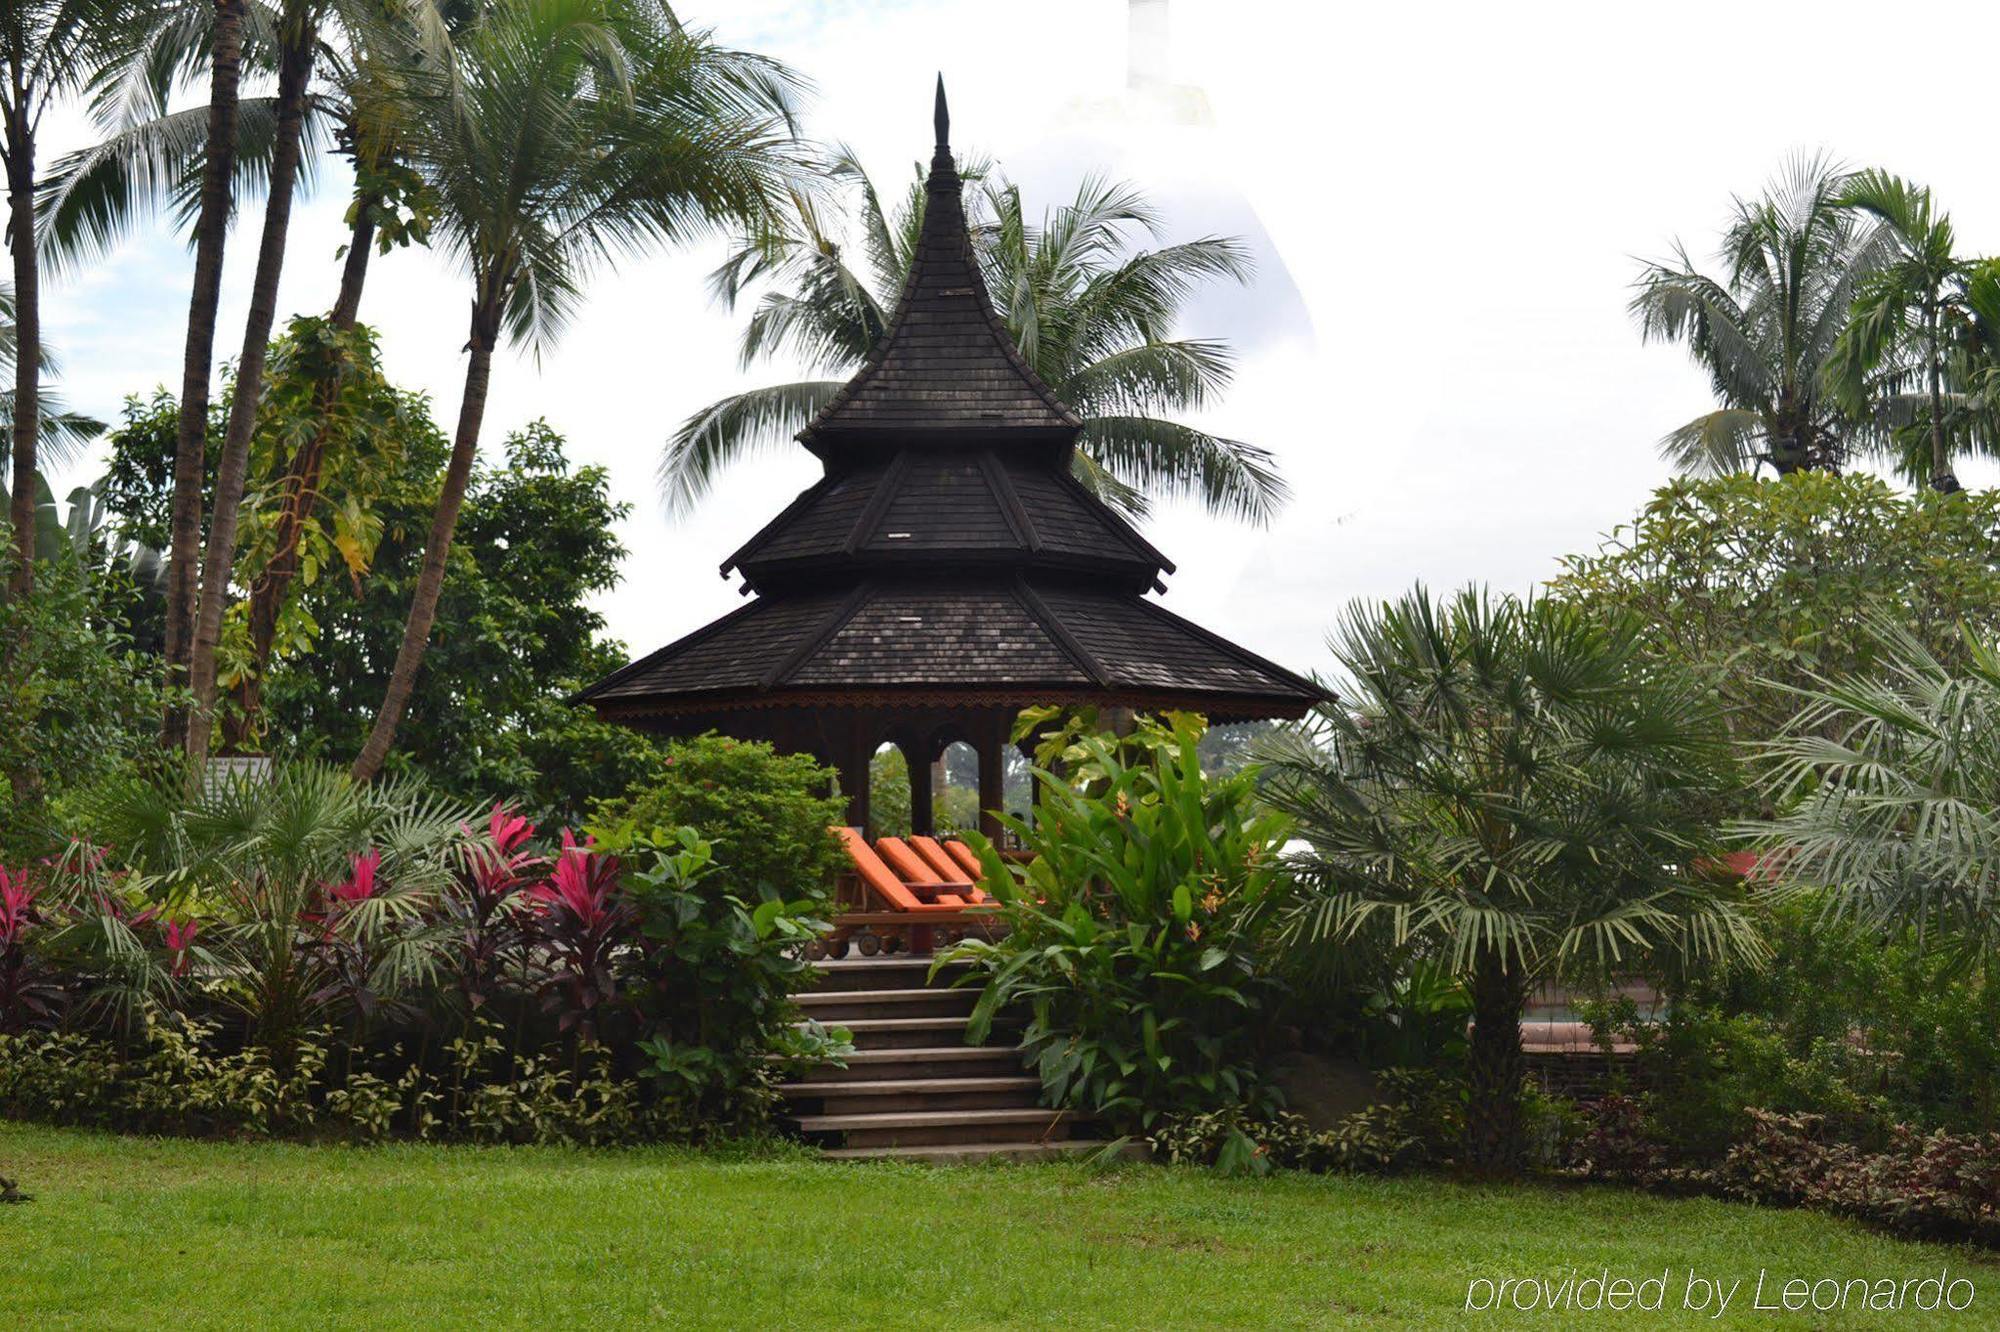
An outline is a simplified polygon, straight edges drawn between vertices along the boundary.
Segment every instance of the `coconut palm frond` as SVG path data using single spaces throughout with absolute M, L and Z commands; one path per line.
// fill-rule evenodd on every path
M 746 457 L 783 448 L 843 386 L 837 381 L 811 381 L 756 388 L 724 399 L 691 416 L 674 434 L 657 473 L 662 499 L 671 514 L 690 512 L 706 494 L 721 470 Z

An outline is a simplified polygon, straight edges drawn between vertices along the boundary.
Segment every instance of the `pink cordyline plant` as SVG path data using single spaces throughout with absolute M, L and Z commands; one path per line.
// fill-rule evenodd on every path
M 36 968 L 26 943 L 30 930 L 44 923 L 43 913 L 34 905 L 40 889 L 26 869 L 10 872 L 0 867 L 0 1031 L 13 1031 L 54 1018 L 63 997 L 61 987 Z
M 469 843 L 462 872 L 455 876 L 440 904 L 451 925 L 457 956 L 456 976 L 464 1011 L 474 1014 L 492 998 L 510 956 L 526 966 L 526 926 L 532 923 L 526 891 L 541 879 L 547 868 L 546 858 L 531 845 L 535 825 L 498 802 L 492 807 L 483 839 L 469 827 L 463 827 Z
M 619 891 L 619 864 L 615 857 L 595 851 L 587 840 L 580 845 L 567 829 L 551 880 L 527 890 L 537 907 L 534 930 L 549 951 L 553 969 L 544 990 L 544 1007 L 559 1014 L 559 1030 L 575 1030 L 582 1040 L 595 1040 L 597 1014 L 615 999 L 617 986 L 611 960 L 633 916 L 633 909 Z
M 330 899 L 350 906 L 375 896 L 377 875 L 381 862 L 381 851 L 372 849 L 364 853 L 355 854 L 351 859 L 350 875 L 345 882 L 327 888 Z
M 38 890 L 27 871 L 10 872 L 0 866 L 0 948 L 11 948 L 18 944 L 29 926 L 38 919 L 33 907 Z
M 176 978 L 185 977 L 189 967 L 189 950 L 200 930 L 200 923 L 197 919 L 180 922 L 166 920 L 162 922 L 163 939 L 169 956 L 170 972 Z

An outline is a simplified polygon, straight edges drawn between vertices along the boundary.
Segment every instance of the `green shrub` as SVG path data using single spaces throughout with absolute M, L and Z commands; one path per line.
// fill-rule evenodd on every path
M 1325 1172 L 1381 1174 L 1446 1161 L 1462 1130 L 1464 1087 L 1415 1070 L 1386 1070 L 1382 1077 L 1389 1100 L 1352 1113 L 1330 1128 L 1315 1131 L 1302 1116 L 1283 1111 L 1255 1114 L 1240 1106 L 1165 1116 L 1147 1139 L 1155 1152 L 1170 1163 L 1212 1165 L 1228 1173 L 1261 1173 L 1275 1168 Z
M 731 890 L 732 879 L 692 828 L 641 830 L 628 823 L 595 831 L 599 852 L 617 856 L 622 868 L 620 893 L 637 918 L 637 944 L 623 964 L 625 989 L 643 1036 L 639 1043 L 662 1101 L 677 1120 L 744 1127 L 765 1122 L 774 1103 L 771 1054 L 802 1062 L 837 1058 L 850 1049 L 845 1032 L 826 1033 L 815 1025 L 793 1026 L 801 1014 L 790 996 L 812 982 L 813 968 L 803 960 L 804 944 L 831 929 L 818 895 L 787 900 L 767 886 L 763 897 L 744 897 Z
M 323 1030 L 300 1038 L 290 1070 L 280 1073 L 265 1050 L 252 1046 L 229 1052 L 218 1043 L 216 1027 L 174 1016 L 148 1022 L 130 1046 L 77 1032 L 0 1035 L 0 1114 L 56 1124 L 184 1136 L 281 1137 L 370 1142 L 396 1137 L 495 1144 L 611 1145 L 676 1138 L 691 1139 L 737 1127 L 677 1118 L 680 1108 L 648 1097 L 640 1083 L 616 1072 L 609 1050 L 583 1047 L 574 1063 L 562 1052 L 509 1055 L 490 1021 L 446 1045 L 441 1068 L 413 1063 L 400 1047 L 378 1052 L 361 1066 Z
M 832 794 L 834 774 L 806 754 L 778 754 L 770 745 L 710 734 L 668 745 L 659 784 L 597 805 L 592 824 L 607 828 L 629 823 L 639 829 L 690 827 L 711 844 L 725 891 L 746 901 L 820 899 L 828 896 L 841 860 L 841 848 L 828 829 L 845 821 L 845 802 Z
M 1030 1014 L 1023 1042 L 1052 1102 L 1099 1112 L 1119 1126 L 1149 1128 L 1164 1115 L 1244 1106 L 1253 1116 L 1275 1108 L 1276 1094 L 1264 1078 L 1274 1039 L 1272 1016 L 1285 990 L 1266 962 L 1265 925 L 1283 885 L 1279 853 L 1288 831 L 1286 821 L 1257 808 L 1253 772 L 1205 780 L 1199 762 L 1200 719 L 1175 715 L 1163 723 L 1143 719 L 1130 737 L 1089 736 L 1066 746 L 1063 778 L 1038 767 L 1044 797 L 1032 825 L 1010 817 L 1003 820 L 1035 858 L 1027 863 L 1003 862 L 987 841 L 974 835 L 1009 932 L 996 942 L 967 940 L 948 956 L 971 962 L 985 988 L 974 1010 L 970 1037 L 980 1041 L 1000 1010 L 1019 1005 Z

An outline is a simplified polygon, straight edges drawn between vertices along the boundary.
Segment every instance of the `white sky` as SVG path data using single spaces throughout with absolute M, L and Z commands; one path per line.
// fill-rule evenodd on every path
M 1755 193 L 1792 150 L 1824 148 L 1859 165 L 1883 165 L 1934 186 L 1968 253 L 2000 252 L 2000 196 L 1989 94 L 1962 56 L 1990 48 L 2000 25 L 1993 5 L 1784 3 L 1349 5 L 1251 0 L 1173 0 L 1172 73 L 1205 92 L 1213 126 L 1184 128 L 1124 98 L 1126 0 L 683 0 L 682 13 L 728 41 L 785 59 L 818 83 L 808 133 L 853 144 L 881 184 L 898 186 L 929 145 L 931 80 L 945 73 L 958 149 L 995 155 L 1036 209 L 1066 199 L 1093 168 L 1136 181 L 1169 207 L 1173 239 L 1219 229 L 1251 233 L 1264 266 L 1253 293 L 1204 303 L 1185 332 L 1234 340 L 1244 352 L 1235 390 L 1203 423 L 1274 449 L 1298 497 L 1276 525 L 1261 531 L 1166 507 L 1147 534 L 1180 565 L 1165 604 L 1296 668 L 1325 665 L 1324 630 L 1348 599 L 1479 580 L 1522 591 L 1632 514 L 1666 475 L 1653 441 L 1709 404 L 1704 380 L 1677 348 L 1642 346 L 1624 309 L 1637 255 L 1659 256 L 1677 234 L 1706 258 L 1734 193 Z M 817 472 L 802 450 L 737 467 L 693 520 L 667 524 L 652 479 L 664 436 L 694 409 L 738 387 L 794 376 L 793 366 L 736 367 L 737 319 L 707 305 L 703 283 L 721 244 L 633 263 L 601 279 L 567 339 L 541 365 L 504 355 L 486 409 L 486 445 L 539 414 L 569 436 L 574 458 L 609 466 L 618 496 L 633 501 L 624 584 L 602 601 L 613 631 L 636 652 L 649 651 L 739 603 L 715 566 Z M 124 394 L 178 384 L 191 256 L 160 228 L 45 295 L 45 335 L 63 357 L 69 403 L 111 420 Z M 447 433 L 457 408 L 468 297 L 462 279 L 426 252 L 376 261 L 362 315 L 380 329 L 391 378 L 428 392 Z M 347 182 L 331 169 L 296 218 L 280 311 L 320 311 L 331 300 Z M 238 350 L 259 204 L 231 242 L 218 352 Z M 82 141 L 67 123 L 44 137 L 48 156 Z M 1992 484 L 1990 470 L 1965 468 L 1968 483 Z

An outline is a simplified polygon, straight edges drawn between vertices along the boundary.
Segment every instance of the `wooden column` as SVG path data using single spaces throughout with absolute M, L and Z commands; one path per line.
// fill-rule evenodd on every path
M 904 755 L 909 774 L 910 802 L 912 832 L 922 835 L 931 835 L 934 831 L 934 811 L 933 768 L 924 746 L 913 747 L 907 744 L 898 746 Z
M 843 791 L 847 798 L 847 816 L 849 824 L 862 830 L 865 836 L 870 830 L 870 773 L 873 747 L 868 738 L 869 732 L 857 716 L 850 722 L 841 751 L 843 757 L 839 765 Z
M 980 720 L 977 743 L 980 825 L 981 832 L 997 844 L 1003 834 L 998 815 L 1005 808 L 1005 765 L 1004 750 L 1008 740 L 1008 717 L 1004 714 L 993 714 Z

